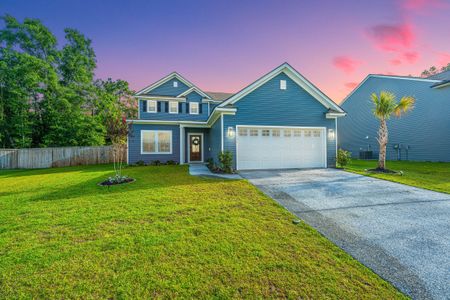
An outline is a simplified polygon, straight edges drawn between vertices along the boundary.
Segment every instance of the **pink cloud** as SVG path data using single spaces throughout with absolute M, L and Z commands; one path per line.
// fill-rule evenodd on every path
M 351 89 L 353 89 L 357 87 L 359 83 L 357 82 L 347 82 L 346 84 L 345 82 L 345 87 Z
M 427 9 L 438 8 L 444 8 L 449 6 L 448 3 L 443 0 L 403 0 L 401 6 L 404 9 L 414 11 L 422 11 Z
M 398 59 L 394 59 L 390 60 L 390 64 L 396 66 L 401 65 L 402 63 L 402 61 L 401 60 L 397 58 Z
M 384 51 L 393 52 L 411 48 L 416 38 L 416 33 L 414 32 L 412 24 L 406 23 L 401 24 L 384 24 L 376 25 L 368 29 L 368 35 L 374 43 L 376 47 Z
M 449 62 L 450 64 L 450 53 L 439 53 L 438 61 L 437 63 L 439 67 L 446 66 Z
M 419 53 L 415 51 L 407 51 L 402 54 L 403 59 L 407 62 L 411 64 L 414 64 L 419 58 Z
M 348 74 L 350 74 L 356 70 L 362 63 L 361 61 L 357 60 L 354 59 L 348 56 L 338 56 L 333 58 L 333 65 L 337 68 Z

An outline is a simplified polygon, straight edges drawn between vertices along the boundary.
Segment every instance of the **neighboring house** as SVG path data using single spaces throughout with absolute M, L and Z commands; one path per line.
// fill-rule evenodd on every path
M 339 133 L 338 137 L 339 147 L 351 151 L 353 157 L 359 157 L 362 151 L 372 150 L 374 159 L 378 155 L 379 147 L 376 139 L 379 123 L 372 113 L 373 105 L 370 97 L 373 92 L 378 94 L 382 91 L 394 92 L 398 100 L 403 96 L 413 96 L 416 100 L 414 109 L 398 119 L 393 117 L 388 121 L 389 141 L 387 148 L 387 159 L 394 160 L 441 161 L 450 161 L 450 72 L 448 71 L 428 78 L 420 78 L 396 76 L 374 75 L 367 76 L 341 104 L 342 108 L 347 112 L 347 116 L 338 121 Z
M 221 93 L 204 92 L 177 73 L 172 73 L 155 83 L 141 90 L 135 95 L 139 102 L 139 116 L 137 120 L 129 120 L 132 130 L 128 140 L 128 163 L 133 164 L 139 161 L 149 163 L 156 160 L 163 162 L 170 160 L 182 163 L 203 162 L 211 158 L 217 163 L 218 154 L 222 151 L 231 151 L 235 169 L 313 168 L 334 166 L 337 146 L 336 141 L 336 119 L 346 114 L 343 110 L 289 65 L 286 62 L 232 96 Z

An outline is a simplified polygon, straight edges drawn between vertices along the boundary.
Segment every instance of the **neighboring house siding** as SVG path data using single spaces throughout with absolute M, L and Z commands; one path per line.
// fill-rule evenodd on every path
M 379 122 L 373 115 L 372 111 L 373 107 L 370 96 L 373 92 L 378 94 L 382 91 L 389 91 L 394 93 L 398 100 L 403 96 L 413 96 L 416 100 L 414 109 L 399 119 L 394 117 L 387 122 L 389 133 L 389 143 L 387 147 L 387 159 L 396 161 L 398 153 L 394 148 L 394 144 L 402 144 L 403 147 L 409 146 L 408 155 L 408 160 L 427 161 L 450 161 L 450 89 L 434 89 L 430 88 L 433 82 L 414 80 L 370 77 L 342 104 L 342 108 L 347 112 L 347 116 L 338 120 L 338 137 L 339 147 L 351 151 L 353 157 L 358 157 L 360 149 L 366 150 L 369 144 L 376 156 L 379 150 L 378 143 L 376 139 Z M 406 149 L 402 148 L 401 153 L 401 159 L 406 159 Z M 370 139 L 365 139 L 366 135 Z
M 172 79 L 157 87 L 145 94 L 143 95 L 151 95 L 170 96 L 177 96 L 185 91 L 190 88 L 185 84 L 179 80 L 175 78 L 176 79 Z M 173 82 L 175 81 L 179 82 L 178 83 L 178 87 L 173 87 Z
M 210 140 L 209 129 L 207 128 L 185 128 L 185 136 L 186 146 L 184 150 L 186 152 L 184 153 L 185 161 L 183 162 L 187 163 L 189 158 L 188 157 L 188 153 L 189 143 L 188 134 L 191 133 L 203 133 L 203 156 L 205 163 L 209 157 L 210 159 Z
M 254 91 L 244 97 L 234 104 L 237 109 L 236 115 L 224 115 L 224 150 L 232 151 L 234 167 L 236 167 L 236 149 L 235 144 L 236 134 L 234 138 L 227 137 L 227 131 L 230 126 L 236 130 L 236 125 L 298 126 L 317 127 L 326 127 L 326 130 L 331 129 L 335 130 L 335 119 L 325 119 L 326 108 L 317 100 L 283 73 L 281 73 Z M 335 139 L 331 140 L 327 138 L 327 163 L 329 168 L 335 165 L 336 147 Z M 287 90 L 280 90 L 280 80 L 286 80 L 287 84 Z
M 129 164 L 134 164 L 138 161 L 143 161 L 148 164 L 155 160 L 158 160 L 162 162 L 166 162 L 169 160 L 173 160 L 179 163 L 180 155 L 180 127 L 177 125 L 160 125 L 138 124 L 131 124 L 131 131 L 128 137 L 128 156 Z M 141 154 L 141 130 L 172 130 L 172 154 Z
M 181 112 L 179 108 L 178 114 L 170 114 L 168 111 L 168 103 L 166 106 L 167 101 L 159 101 L 161 106 L 161 111 L 154 113 L 149 113 L 144 110 L 143 100 L 139 100 L 140 119 L 147 120 L 166 120 L 189 121 L 203 121 L 207 120 L 208 116 L 208 109 L 206 103 L 201 103 L 202 98 L 203 97 L 196 92 L 192 92 L 186 96 L 186 102 L 181 102 Z M 197 115 L 195 114 L 189 114 L 188 104 L 194 102 L 199 103 L 199 110 L 203 111 Z

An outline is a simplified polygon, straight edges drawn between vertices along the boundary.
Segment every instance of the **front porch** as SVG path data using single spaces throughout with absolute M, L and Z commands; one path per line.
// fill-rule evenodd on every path
M 183 164 L 189 163 L 190 164 L 201 164 L 206 162 L 211 157 L 210 136 L 210 128 L 194 127 L 188 127 L 180 126 L 181 135 L 180 148 L 180 163 Z

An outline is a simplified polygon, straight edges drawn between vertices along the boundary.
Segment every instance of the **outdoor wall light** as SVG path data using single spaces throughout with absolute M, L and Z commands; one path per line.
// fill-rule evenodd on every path
M 328 129 L 328 138 L 331 140 L 335 139 L 335 133 L 334 129 Z
M 227 135 L 229 138 L 233 138 L 235 136 L 235 132 L 234 127 L 228 127 L 227 131 Z

